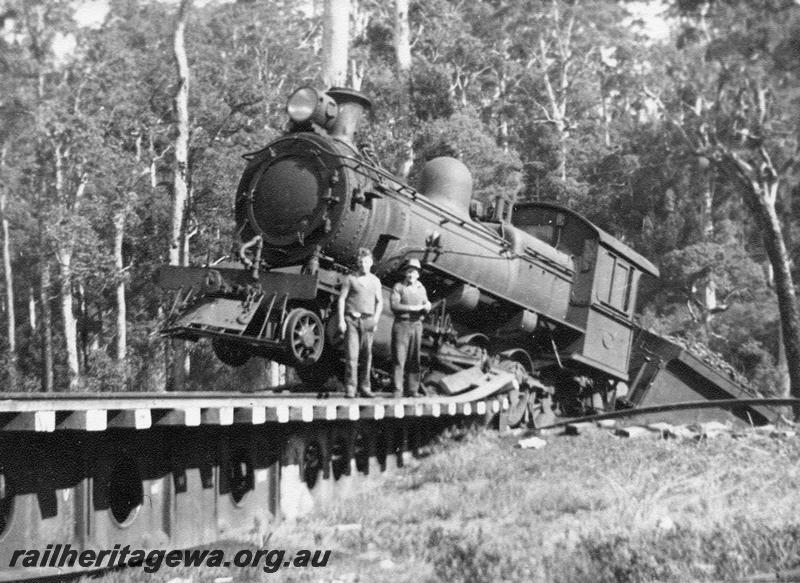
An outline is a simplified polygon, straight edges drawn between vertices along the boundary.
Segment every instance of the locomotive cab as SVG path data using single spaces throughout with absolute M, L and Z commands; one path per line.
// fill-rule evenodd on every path
M 633 331 L 637 292 L 642 273 L 658 277 L 658 269 L 643 257 L 575 212 L 552 203 L 531 202 L 515 204 L 512 220 L 513 226 L 539 239 L 558 250 L 571 256 L 575 267 L 566 318 L 567 322 L 586 330 L 586 334 L 569 348 L 568 358 L 580 364 L 603 370 L 617 378 L 626 379 Z

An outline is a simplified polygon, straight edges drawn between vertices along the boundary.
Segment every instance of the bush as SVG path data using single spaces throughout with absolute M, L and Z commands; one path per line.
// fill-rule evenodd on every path
M 552 557 L 547 561 L 554 582 L 623 583 L 709 581 L 741 579 L 748 575 L 796 568 L 800 563 L 800 524 L 791 523 L 780 526 L 767 525 L 744 517 L 731 524 L 718 525 L 706 532 L 677 528 L 667 532 L 651 532 L 637 537 L 617 534 L 611 537 L 583 537 L 575 549 L 558 558 Z

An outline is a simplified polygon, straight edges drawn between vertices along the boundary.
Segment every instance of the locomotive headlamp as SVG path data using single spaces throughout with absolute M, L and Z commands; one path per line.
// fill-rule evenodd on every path
M 312 122 L 329 130 L 335 120 L 338 112 L 338 107 L 331 97 L 311 87 L 306 86 L 298 89 L 289 97 L 287 104 L 287 112 L 291 120 L 298 124 Z

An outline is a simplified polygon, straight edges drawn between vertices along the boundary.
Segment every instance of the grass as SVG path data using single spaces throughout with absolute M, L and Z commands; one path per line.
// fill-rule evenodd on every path
M 800 567 L 800 467 L 800 440 L 756 436 L 701 441 L 626 440 L 603 433 L 592 436 L 552 436 L 543 450 L 515 449 L 516 438 L 489 433 L 455 434 L 435 445 L 427 456 L 356 495 L 295 524 L 279 525 L 270 541 L 271 547 L 333 549 L 328 566 L 320 569 L 286 569 L 270 575 L 254 569 L 157 573 L 158 580 L 189 576 L 196 583 L 228 575 L 239 581 L 418 583 L 552 582 L 556 583 L 733 581 L 750 575 Z

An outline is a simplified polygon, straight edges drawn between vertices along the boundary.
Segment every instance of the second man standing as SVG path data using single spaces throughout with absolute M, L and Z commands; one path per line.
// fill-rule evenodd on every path
M 421 395 L 420 388 L 420 371 L 421 367 L 420 356 L 424 314 L 432 308 L 428 299 L 426 289 L 419 280 L 420 263 L 418 259 L 409 259 L 403 267 L 404 280 L 394 285 L 390 298 L 390 304 L 394 317 L 391 341 L 392 346 L 394 397 Z M 408 381 L 404 389 L 406 374 Z

